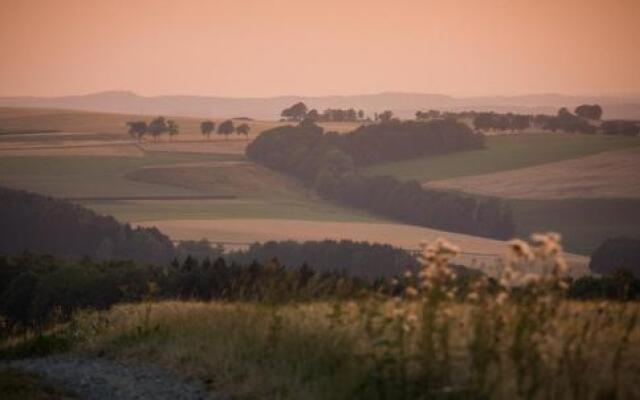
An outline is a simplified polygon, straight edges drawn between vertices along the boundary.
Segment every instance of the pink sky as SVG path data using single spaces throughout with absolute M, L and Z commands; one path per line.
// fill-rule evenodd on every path
M 105 90 L 131 90 L 145 95 L 186 94 L 225 96 L 320 95 L 401 91 L 443 93 L 455 95 L 485 95 L 553 92 L 580 94 L 640 93 L 640 0 L 396 0 L 392 1 L 218 0 L 3 0 L 0 6 L 0 95 L 53 95 L 80 94 Z

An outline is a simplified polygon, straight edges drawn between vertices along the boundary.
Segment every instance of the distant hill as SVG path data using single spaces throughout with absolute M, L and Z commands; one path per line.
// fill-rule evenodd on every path
M 455 97 L 439 94 L 389 92 L 374 94 L 312 97 L 298 96 L 285 96 L 261 98 L 237 98 L 176 95 L 147 97 L 124 91 L 111 91 L 84 95 L 56 97 L 0 97 L 0 107 L 27 107 L 50 108 L 157 115 L 177 115 L 197 117 L 232 117 L 243 116 L 260 119 L 274 119 L 279 117 L 281 110 L 298 101 L 306 103 L 309 107 L 321 110 L 328 108 L 349 108 L 362 109 L 369 114 L 387 109 L 391 110 L 400 117 L 412 117 L 416 110 L 434 109 L 456 111 L 467 110 L 530 113 L 555 113 L 560 106 L 572 109 L 579 104 L 596 103 L 603 105 L 605 119 L 640 119 L 640 96 L 614 97 L 600 97 L 572 96 L 557 94 L 544 94 L 513 96 L 473 97 Z
M 0 187 L 0 254 L 19 254 L 26 250 L 77 259 L 87 256 L 100 260 L 131 260 L 148 263 L 168 264 L 176 254 L 171 240 L 155 228 L 133 228 L 127 224 L 121 224 L 112 217 L 101 216 L 86 208 L 69 202 L 27 192 Z

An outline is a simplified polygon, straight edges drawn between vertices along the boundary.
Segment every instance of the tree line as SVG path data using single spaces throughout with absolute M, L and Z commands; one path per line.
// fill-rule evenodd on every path
M 78 309 L 107 309 L 117 303 L 167 299 L 212 301 L 219 300 L 260 302 L 266 304 L 320 300 L 355 299 L 374 294 L 378 296 L 397 296 L 404 292 L 406 285 L 401 275 L 366 279 L 335 269 L 317 269 L 305 262 L 286 265 L 273 258 L 266 261 L 240 262 L 209 258 L 199 259 L 189 256 L 166 265 L 143 264 L 130 261 L 93 261 L 87 258 L 80 260 L 69 260 L 26 252 L 16 256 L 0 255 L 0 336 L 23 328 L 40 329 L 48 324 L 67 321 Z M 584 300 L 602 299 L 635 300 L 640 299 L 640 279 L 622 270 L 601 277 L 589 276 L 574 280 L 567 278 L 569 298 Z M 292 243 L 273 243 L 252 249 L 244 256 L 251 257 L 280 252 L 293 259 L 309 256 L 325 259 L 321 252 L 328 244 L 303 245 Z M 485 277 L 481 272 L 455 267 L 456 275 L 454 285 L 458 297 L 463 300 L 476 280 L 486 278 L 488 291 L 498 287 L 498 281 Z M 358 257 L 347 254 L 350 246 L 329 244 L 327 248 L 354 261 Z M 408 257 L 384 250 L 382 254 L 386 257 Z
M 235 133 L 240 135 L 244 135 L 247 139 L 250 131 L 250 126 L 246 123 L 242 123 L 235 127 L 233 120 L 228 119 L 222 122 L 218 125 L 216 131 L 216 125 L 213 121 L 209 120 L 203 121 L 200 125 L 201 134 L 208 139 L 210 139 L 211 134 L 215 132 L 219 135 L 223 135 L 227 140 L 229 136 L 235 132 Z
M 441 112 L 437 110 L 417 111 L 415 115 L 417 121 L 440 119 L 460 121 L 465 120 L 471 121 L 474 128 L 481 131 L 508 131 L 517 132 L 533 127 L 554 132 L 594 134 L 599 132 L 606 135 L 621 135 L 634 136 L 640 134 L 640 121 L 626 120 L 602 120 L 603 111 L 601 106 L 597 104 L 584 104 L 576 107 L 572 113 L 565 107 L 560 108 L 556 115 L 503 113 L 467 111 L 457 112 Z
M 2 224 L 0 231 L 0 254 L 16 254 L 28 249 L 39 252 L 53 254 L 63 257 L 78 259 L 86 256 L 99 260 L 124 259 L 154 263 L 169 263 L 175 256 L 175 249 L 169 238 L 155 228 L 133 228 L 128 224 L 121 224 L 112 217 L 99 215 L 91 210 L 69 202 L 32 193 L 0 187 L 0 220 Z
M 281 111 L 281 116 L 284 120 L 293 121 L 301 121 L 305 119 L 315 122 L 350 122 L 365 121 L 365 114 L 363 110 L 356 110 L 352 108 L 346 109 L 334 109 L 330 108 L 320 112 L 316 109 L 309 109 L 306 104 L 302 102 L 299 102 Z
M 249 158 L 265 166 L 299 177 L 308 185 L 314 187 L 321 196 L 376 213 L 392 217 L 404 222 L 450 231 L 503 239 L 509 238 L 515 233 L 511 210 L 505 202 L 496 198 L 463 194 L 449 191 L 423 188 L 415 181 L 406 182 L 387 176 L 366 176 L 359 171 L 359 166 L 394 160 L 482 147 L 484 136 L 473 133 L 466 125 L 448 120 L 437 120 L 424 122 L 391 120 L 385 123 L 361 127 L 348 134 L 324 133 L 323 129 L 312 122 L 305 120 L 296 126 L 278 127 L 261 133 L 245 150 Z
M 169 139 L 171 140 L 173 136 L 178 135 L 180 131 L 177 123 L 172 119 L 167 119 L 162 116 L 152 119 L 148 124 L 145 120 L 127 122 L 126 125 L 128 129 L 128 133 L 134 138 L 139 141 L 141 141 L 145 135 L 150 134 L 155 141 L 164 134 L 169 134 Z
M 178 125 L 174 120 L 161 116 L 151 120 L 149 123 L 143 120 L 126 122 L 128 133 L 139 142 L 149 133 L 155 141 L 164 134 L 168 134 L 170 140 L 181 131 Z M 216 124 L 209 120 L 203 121 L 200 125 L 200 130 L 202 135 L 209 139 L 212 133 L 216 133 L 223 136 L 227 139 L 229 135 L 235 133 L 239 135 L 244 135 L 247 139 L 250 131 L 250 126 L 246 123 L 235 126 L 233 120 L 229 119 L 222 122 L 218 125 L 216 131 Z

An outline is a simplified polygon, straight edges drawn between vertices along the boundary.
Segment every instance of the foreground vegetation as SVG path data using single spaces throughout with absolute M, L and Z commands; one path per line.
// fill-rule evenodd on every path
M 494 284 L 482 277 L 462 291 L 448 260 L 459 251 L 443 240 L 423 246 L 421 269 L 398 278 L 392 297 L 381 292 L 304 301 L 277 301 L 271 296 L 258 301 L 198 302 L 156 301 L 151 292 L 141 304 L 124 304 L 107 311 L 80 311 L 59 335 L 72 341 L 74 351 L 157 363 L 183 374 L 199 377 L 212 391 L 240 399 L 418 399 L 634 399 L 639 395 L 637 384 L 640 352 L 639 307 L 635 302 L 578 302 L 565 299 L 566 282 L 561 278 L 565 267 L 556 235 L 537 235 L 531 243 L 512 241 L 502 277 Z M 532 271 L 547 271 L 540 276 L 527 273 Z
M 572 282 L 563 278 L 566 267 L 556 235 L 535 235 L 531 244 L 513 240 L 499 281 L 451 268 L 450 260 L 459 250 L 442 240 L 423 247 L 419 266 L 391 280 L 367 281 L 332 272 L 316 273 L 309 267 L 285 268 L 275 263 L 243 265 L 227 263 L 223 260 L 198 262 L 190 257 L 167 268 L 121 263 L 59 262 L 49 257 L 26 256 L 1 259 L 2 311 L 5 326 L 14 330 L 31 326 L 41 330 L 54 325 L 53 337 L 39 337 L 2 351 L 5 357 L 43 355 L 52 350 L 73 350 L 158 363 L 204 380 L 212 390 L 230 394 L 235 398 L 365 398 L 370 399 L 449 398 L 621 398 L 633 398 L 640 339 L 637 324 L 640 308 L 635 302 L 576 302 L 567 299 L 598 297 L 629 299 L 640 295 L 640 283 L 629 276 L 614 277 L 610 280 L 587 278 Z M 391 260 L 403 256 L 395 250 L 381 247 L 376 251 Z M 192 244 L 181 251 L 213 250 L 205 244 Z M 307 255 L 319 252 L 322 244 L 297 249 Z M 211 303 L 166 301 L 175 298 L 215 300 Z M 265 251 L 266 246 L 239 256 L 252 257 Z M 337 258 L 341 253 L 335 243 L 327 243 Z M 280 247 L 292 247 L 293 243 L 281 243 Z M 71 321 L 56 327 L 55 321 Z

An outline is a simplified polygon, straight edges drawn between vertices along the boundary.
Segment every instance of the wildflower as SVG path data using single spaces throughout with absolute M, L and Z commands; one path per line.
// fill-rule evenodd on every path
M 439 238 L 436 242 L 435 244 L 440 253 L 449 254 L 454 256 L 460 253 L 460 251 L 459 247 L 454 245 L 445 239 Z
M 415 297 L 418 295 L 418 291 L 413 287 L 412 286 L 408 286 L 405 290 L 405 294 L 409 297 Z
M 473 291 L 474 292 L 470 292 L 467 296 L 467 300 L 472 301 L 477 301 L 479 298 L 479 296 L 477 292 Z
M 508 293 L 506 292 L 500 292 L 496 297 L 496 303 L 499 305 L 501 305 L 505 303 L 505 302 L 508 298 Z
M 507 243 L 512 253 L 518 258 L 523 259 L 527 261 L 533 260 L 534 256 L 532 251 L 529 245 L 525 242 L 519 239 L 513 239 Z

